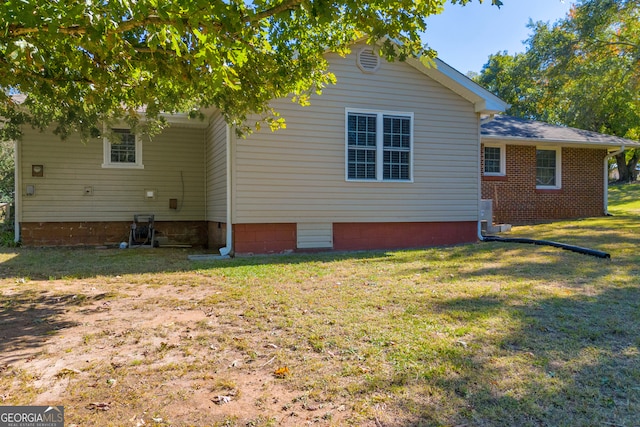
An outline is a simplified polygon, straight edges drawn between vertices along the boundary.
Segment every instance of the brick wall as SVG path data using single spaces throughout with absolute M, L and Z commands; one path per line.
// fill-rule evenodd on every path
M 475 242 L 477 238 L 477 222 L 426 222 L 404 223 L 333 223 L 334 250 L 362 250 L 416 248 Z
M 21 238 L 23 246 L 82 246 L 115 245 L 121 242 L 128 242 L 131 222 L 123 221 L 119 222 L 43 222 L 37 223 L 33 222 L 21 223 Z M 196 246 L 205 246 L 207 242 L 207 224 L 203 221 L 175 221 L 169 222 L 155 221 L 155 238 L 164 237 L 168 244 L 190 244 Z
M 208 248 L 213 249 L 218 249 L 226 246 L 226 223 L 216 222 L 208 222 Z
M 233 226 L 233 244 L 234 252 L 238 254 L 256 254 L 279 253 L 296 250 L 297 244 L 297 227 L 295 223 L 287 223 L 283 224 L 237 224 Z
M 522 224 L 553 220 L 600 216 L 604 215 L 604 191 L 603 162 L 607 151 L 603 149 L 571 148 L 562 148 L 561 160 L 562 164 L 561 188 L 557 190 L 536 190 L 536 146 L 506 145 L 506 177 L 482 176 L 482 199 L 493 199 L 494 222 L 499 223 Z
M 405 223 L 333 223 L 334 250 L 365 250 L 415 248 L 456 244 L 473 242 L 477 241 L 477 224 L 474 220 L 469 222 L 443 222 L 431 223 L 427 222 Z M 277 253 L 297 250 L 297 232 L 295 223 L 287 224 L 235 224 L 233 233 L 234 251 L 238 254 L 254 254 Z

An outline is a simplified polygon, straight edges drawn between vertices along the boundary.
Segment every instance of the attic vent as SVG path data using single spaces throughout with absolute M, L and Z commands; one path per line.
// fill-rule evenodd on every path
M 379 69 L 380 63 L 380 58 L 374 51 L 372 47 L 366 47 L 361 49 L 358 53 L 357 58 L 357 65 L 363 72 L 368 73 L 373 73 Z

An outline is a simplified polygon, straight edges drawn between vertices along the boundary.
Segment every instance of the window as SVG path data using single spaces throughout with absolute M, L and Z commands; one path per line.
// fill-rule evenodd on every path
M 539 188 L 550 188 L 548 189 L 560 188 L 560 149 L 536 149 L 536 186 Z
M 484 145 L 484 175 L 489 176 L 505 176 L 505 150 L 504 146 L 494 145 Z
M 105 168 L 143 168 L 142 161 L 142 148 L 140 139 L 128 129 L 112 129 L 113 136 L 118 140 L 112 141 L 106 137 L 104 139 L 104 161 L 102 166 Z
M 411 172 L 412 144 L 413 135 L 412 128 L 413 115 L 409 114 L 347 111 L 346 141 L 347 149 L 347 180 L 396 181 L 409 181 L 413 178 Z

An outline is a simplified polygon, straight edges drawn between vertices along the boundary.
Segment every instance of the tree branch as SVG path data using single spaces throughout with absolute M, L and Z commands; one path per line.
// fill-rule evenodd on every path
M 144 27 L 150 25 L 173 25 L 177 19 L 187 22 L 187 17 L 181 17 L 174 20 L 164 20 L 157 16 L 150 16 L 140 20 L 134 19 L 123 21 L 115 28 L 106 32 L 106 35 L 123 33 L 139 27 Z M 42 32 L 49 32 L 48 28 L 34 27 L 26 27 L 10 25 L 7 32 L 10 37 L 17 37 L 30 34 L 34 34 Z M 77 24 L 67 27 L 61 27 L 56 30 L 61 34 L 76 36 L 87 34 L 88 28 Z M 213 23 L 214 29 L 221 29 L 222 25 L 218 23 Z
M 172 25 L 176 21 L 163 19 L 158 16 L 151 15 L 141 20 L 132 19 L 122 22 L 114 29 L 107 31 L 106 34 L 117 34 L 127 32 L 139 27 L 144 27 L 150 25 Z M 266 10 L 244 18 L 244 22 L 253 24 L 261 20 L 282 12 L 289 10 L 294 10 L 300 7 L 302 0 L 285 0 L 283 3 Z M 30 34 L 36 34 L 42 32 L 49 32 L 49 28 L 35 27 L 25 27 L 18 25 L 9 25 L 7 32 L 8 37 L 18 37 Z M 78 24 L 65 27 L 61 27 L 57 29 L 57 33 L 74 36 L 78 36 L 86 34 L 88 30 L 87 27 Z M 214 28 L 220 30 L 223 26 L 219 23 L 213 23 Z M 187 22 L 188 17 L 183 16 L 176 19 Z
M 285 0 L 284 2 L 278 5 L 266 10 L 255 14 L 245 19 L 245 22 L 253 24 L 261 20 L 282 12 L 289 10 L 294 10 L 300 7 L 302 0 Z

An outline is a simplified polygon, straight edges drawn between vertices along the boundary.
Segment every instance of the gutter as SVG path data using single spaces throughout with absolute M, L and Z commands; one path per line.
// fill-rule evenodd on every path
M 232 189 L 232 184 L 231 180 L 232 176 L 231 139 L 231 127 L 228 123 L 226 126 L 226 198 L 226 246 L 219 249 L 220 255 L 224 257 L 228 257 L 233 249 L 232 222 L 232 197 L 231 193 Z
M 624 152 L 626 148 L 623 144 L 620 149 L 614 152 L 608 152 L 607 156 L 605 156 L 604 161 L 604 190 L 603 188 L 604 198 L 603 202 L 604 210 L 604 216 L 612 216 L 608 211 L 608 194 L 609 174 L 609 170 L 608 163 L 611 158 L 615 156 Z
M 20 177 L 21 177 L 21 157 L 19 152 L 20 148 L 20 145 L 17 140 L 14 143 L 14 242 L 17 243 L 21 240 L 20 225 L 20 219 L 22 211 L 22 202 L 21 191 L 22 185 Z

